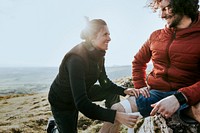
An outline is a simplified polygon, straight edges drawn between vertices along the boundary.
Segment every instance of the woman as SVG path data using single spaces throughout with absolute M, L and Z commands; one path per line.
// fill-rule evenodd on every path
M 135 118 L 138 116 L 133 116 L 113 110 L 103 108 L 91 102 L 93 101 L 106 100 L 105 106 L 109 109 L 111 105 L 119 101 L 119 95 L 125 96 L 126 95 L 134 95 L 134 89 L 132 88 L 125 89 L 125 88 L 118 86 L 110 81 L 107 76 L 105 71 L 104 62 L 105 51 L 108 49 L 108 44 L 111 40 L 109 31 L 107 25 L 105 21 L 100 19 L 95 19 L 88 22 L 86 28 L 82 31 L 81 36 L 84 41 L 77 45 L 68 52 L 63 59 L 59 69 L 59 72 L 52 84 L 49 93 L 49 101 L 51 105 L 52 112 L 58 127 L 60 133 L 77 133 L 77 125 L 78 113 L 79 111 L 88 117 L 92 119 L 96 119 L 109 122 L 114 123 L 115 120 L 121 123 L 126 125 L 130 125 L 130 123 L 135 123 Z M 95 84 L 99 80 L 99 85 Z

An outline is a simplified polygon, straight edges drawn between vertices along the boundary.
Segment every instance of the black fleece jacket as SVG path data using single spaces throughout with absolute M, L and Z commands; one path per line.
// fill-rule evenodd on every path
M 96 119 L 104 121 L 112 122 L 113 123 L 115 119 L 116 111 L 108 109 L 103 108 L 91 102 L 87 95 L 88 89 L 98 81 L 104 90 L 105 89 L 113 93 L 125 96 L 123 87 L 118 86 L 111 81 L 107 76 L 105 70 L 104 63 L 104 59 L 105 51 L 101 51 L 96 49 L 89 43 L 84 42 L 74 47 L 74 48 L 65 55 L 59 69 L 59 72 L 52 84 L 49 93 L 49 101 L 52 107 L 56 108 L 59 110 L 78 110 L 86 116 L 92 119 Z

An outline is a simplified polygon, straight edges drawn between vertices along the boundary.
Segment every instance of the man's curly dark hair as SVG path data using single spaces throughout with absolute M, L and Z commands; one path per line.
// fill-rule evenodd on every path
M 193 22 L 195 20 L 197 16 L 199 11 L 198 12 L 199 7 L 198 2 L 199 4 L 199 0 L 169 0 L 170 2 L 170 7 L 172 8 L 172 12 L 175 14 L 186 15 L 192 19 Z M 149 8 L 150 6 L 151 10 L 152 8 L 155 13 L 158 8 L 159 8 L 158 5 L 162 0 L 149 0 L 148 4 L 147 5 Z

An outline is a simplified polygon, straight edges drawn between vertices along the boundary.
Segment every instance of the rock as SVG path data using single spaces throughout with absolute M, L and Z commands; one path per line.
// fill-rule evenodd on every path
M 170 133 L 174 132 L 167 126 L 165 119 L 162 116 L 158 115 L 154 115 L 156 116 L 151 116 L 144 118 L 139 119 L 133 128 L 134 128 L 134 133 Z
M 170 127 L 173 131 L 173 133 L 200 133 L 200 125 L 199 123 L 193 124 L 189 124 L 184 122 L 179 118 L 178 114 L 174 114 L 171 118 L 167 119 L 166 122 L 169 128 Z

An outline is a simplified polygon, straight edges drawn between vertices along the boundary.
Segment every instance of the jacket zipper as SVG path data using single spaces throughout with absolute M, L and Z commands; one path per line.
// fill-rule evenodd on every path
M 166 49 L 168 62 L 167 66 L 166 79 L 167 81 L 168 79 L 168 70 L 170 66 L 171 63 L 169 55 L 169 48 L 176 37 L 176 29 L 175 29 L 171 38 L 171 39 L 168 44 Z

